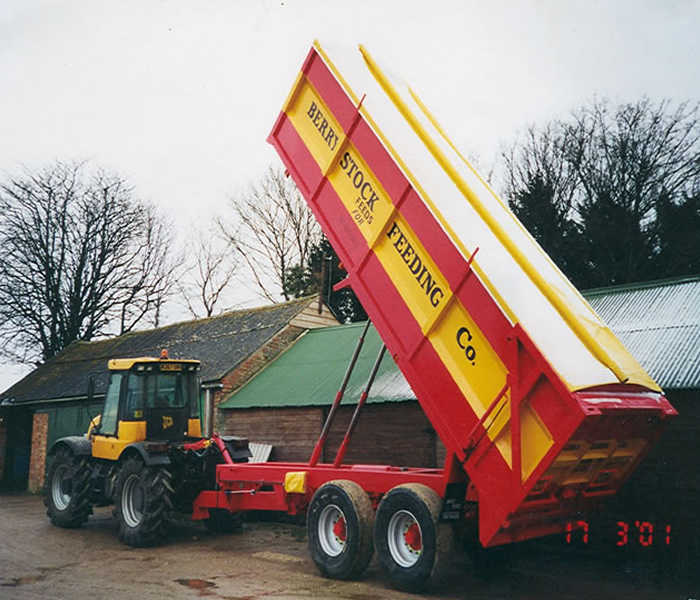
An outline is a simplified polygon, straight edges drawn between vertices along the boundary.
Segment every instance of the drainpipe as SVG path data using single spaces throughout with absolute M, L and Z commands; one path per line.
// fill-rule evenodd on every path
M 203 429 L 202 433 L 203 437 L 208 438 L 212 437 L 214 430 L 214 400 L 216 391 L 223 389 L 223 384 L 219 383 L 206 383 L 201 385 L 204 392 L 204 400 L 202 420 Z

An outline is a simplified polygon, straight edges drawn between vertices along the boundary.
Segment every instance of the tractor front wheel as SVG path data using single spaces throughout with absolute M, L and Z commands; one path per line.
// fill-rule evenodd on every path
M 65 528 L 76 528 L 81 526 L 92 512 L 92 507 L 90 503 L 90 481 L 91 469 L 89 456 L 77 456 L 66 447 L 60 447 L 56 453 L 49 467 L 46 480 L 46 489 L 45 504 L 47 508 L 47 514 L 54 525 Z
M 173 510 L 171 472 L 163 466 L 146 466 L 139 457 L 131 456 L 124 460 L 117 477 L 115 497 L 115 510 L 119 525 L 119 533 L 121 541 L 133 547 L 149 546 L 157 542 L 166 534 Z

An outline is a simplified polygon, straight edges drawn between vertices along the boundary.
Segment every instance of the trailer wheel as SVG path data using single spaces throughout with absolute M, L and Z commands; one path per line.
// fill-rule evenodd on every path
M 310 551 L 313 560 L 322 574 L 327 577 L 346 580 L 356 578 L 362 574 L 367 567 L 373 555 L 372 533 L 373 523 L 373 509 L 369 497 L 357 483 L 345 480 L 336 480 L 324 484 L 315 493 L 309 507 L 307 517 L 307 534 Z
M 129 546 L 140 547 L 154 544 L 165 535 L 173 508 L 171 474 L 169 470 L 161 466 L 146 466 L 139 457 L 132 456 L 125 459 L 117 475 L 115 498 L 115 511 L 119 524 L 120 539 Z
M 421 484 L 406 484 L 395 487 L 384 496 L 377 510 L 375 521 L 374 542 L 379 562 L 391 581 L 392 585 L 398 589 L 414 592 L 421 591 L 432 582 L 438 581 L 452 542 L 452 530 L 450 525 L 438 522 L 442 503 L 439 496 L 431 489 Z
M 92 507 L 90 503 L 90 476 L 91 472 L 89 456 L 76 456 L 67 447 L 62 447 L 56 453 L 47 473 L 45 504 L 47 508 L 47 514 L 54 525 L 65 528 L 76 528 L 81 526 L 92 512 Z

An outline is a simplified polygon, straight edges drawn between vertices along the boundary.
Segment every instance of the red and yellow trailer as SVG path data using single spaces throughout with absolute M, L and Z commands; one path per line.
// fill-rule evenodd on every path
M 615 494 L 675 413 L 656 385 L 454 146 L 411 88 L 390 79 L 362 46 L 351 52 L 315 43 L 311 49 L 269 138 L 340 258 L 352 287 L 448 451 L 444 469 L 428 470 L 318 463 L 316 452 L 308 464 L 221 465 L 218 472 L 219 491 L 202 493 L 194 514 L 203 518 L 211 508 L 308 510 L 309 534 L 312 556 L 325 575 L 354 577 L 366 566 L 373 547 L 396 586 L 414 588 L 433 577 L 444 540 L 441 522 L 453 516 L 478 519 L 479 539 L 486 547 L 564 531 L 571 514 Z

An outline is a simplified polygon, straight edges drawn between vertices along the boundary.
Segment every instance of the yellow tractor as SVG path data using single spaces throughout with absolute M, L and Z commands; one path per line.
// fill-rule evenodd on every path
M 46 482 L 46 511 L 53 524 L 67 528 L 80 527 L 92 512 L 93 506 L 105 506 L 113 503 L 122 541 L 133 546 L 145 546 L 156 542 L 165 534 L 174 511 L 189 511 L 195 497 L 204 489 L 215 489 L 216 465 L 221 463 L 246 462 L 250 455 L 247 440 L 238 438 L 219 438 L 203 439 L 201 435 L 200 406 L 199 361 L 170 359 L 165 350 L 160 357 L 113 359 L 108 362 L 109 378 L 102 413 L 93 420 L 86 435 L 61 438 L 50 448 Z M 213 511 L 210 524 L 218 528 L 233 528 L 233 522 L 226 523 L 230 513 Z M 92 398 L 94 385 L 89 383 L 88 398 Z

